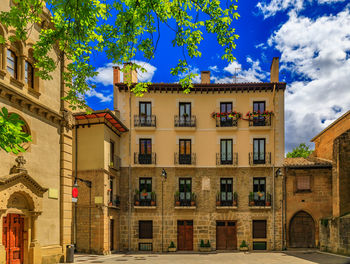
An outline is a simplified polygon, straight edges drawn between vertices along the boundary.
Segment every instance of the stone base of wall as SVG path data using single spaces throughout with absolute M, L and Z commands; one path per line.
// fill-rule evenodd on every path
M 348 215 L 334 219 L 325 220 L 321 221 L 320 226 L 320 250 L 339 254 L 350 255 L 350 213 Z

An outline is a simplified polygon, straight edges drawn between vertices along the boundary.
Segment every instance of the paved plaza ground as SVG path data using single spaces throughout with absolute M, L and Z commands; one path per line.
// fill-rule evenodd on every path
M 238 252 L 201 254 L 203 253 L 192 253 L 160 254 L 115 254 L 106 256 L 88 255 L 75 255 L 75 263 L 102 263 L 109 264 L 124 263 L 132 264 L 137 263 L 168 264 L 210 264 L 224 264 L 228 263 L 237 264 L 308 264 L 316 263 L 321 264 L 350 264 L 350 258 L 347 257 L 313 251 L 286 251 L 282 252 L 250 252 L 244 253 Z

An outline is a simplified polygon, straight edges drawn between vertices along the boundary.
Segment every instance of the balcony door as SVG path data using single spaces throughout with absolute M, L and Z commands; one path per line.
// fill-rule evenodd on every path
M 264 178 L 255 178 L 254 177 L 253 182 L 254 201 L 254 202 L 256 206 L 265 206 L 266 194 L 266 179 Z
M 233 163 L 232 154 L 232 139 L 221 139 L 220 143 L 220 160 L 221 164 L 231 164 Z
M 140 205 L 150 206 L 151 205 L 151 201 L 152 183 L 152 178 L 140 178 L 139 181 L 140 200 Z
M 188 125 L 188 127 L 191 123 L 191 103 L 179 103 L 179 118 L 180 126 L 184 126 Z
M 265 101 L 257 101 L 253 102 L 253 111 L 256 112 L 262 113 L 266 110 L 265 105 Z M 253 118 L 253 125 L 256 126 L 265 126 L 265 117 L 263 116 L 257 116 Z
M 151 123 L 152 109 L 151 102 L 140 102 L 139 105 L 139 112 L 140 124 L 143 126 L 150 126 L 152 122 Z
M 192 185 L 192 179 L 190 178 L 180 178 L 179 181 L 179 197 L 180 205 L 183 206 L 190 206 L 191 204 Z
M 254 139 L 253 142 L 253 163 L 256 164 L 265 164 L 265 139 L 263 139 L 259 138 L 261 139 Z
M 228 113 L 232 112 L 232 103 L 230 102 L 223 102 L 221 103 L 220 104 L 220 113 Z M 221 116 L 220 119 L 220 126 L 223 127 L 228 126 L 232 126 L 232 118 L 227 116 Z
M 152 162 L 152 140 L 150 139 L 140 139 L 139 144 L 139 164 L 151 164 Z
M 180 139 L 179 142 L 179 164 L 191 164 L 191 139 Z
M 220 179 L 220 205 L 223 206 L 232 206 L 233 202 L 233 182 L 232 178 L 224 178 Z

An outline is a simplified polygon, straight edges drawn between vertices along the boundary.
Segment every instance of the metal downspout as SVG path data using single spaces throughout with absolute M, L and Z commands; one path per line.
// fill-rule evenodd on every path
M 131 210 L 132 198 L 132 194 L 131 189 L 132 191 L 131 184 L 132 186 L 131 163 L 132 162 L 131 155 L 131 130 L 132 132 L 131 125 L 131 100 L 131 95 L 130 86 L 128 86 L 129 96 L 129 141 L 129 160 L 128 175 L 129 175 L 128 179 L 129 195 L 128 193 L 129 198 L 128 205 L 128 251 L 132 250 L 131 249 Z

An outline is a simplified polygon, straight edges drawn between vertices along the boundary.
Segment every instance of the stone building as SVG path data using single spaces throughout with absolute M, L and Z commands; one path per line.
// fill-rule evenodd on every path
M 285 245 L 288 247 L 318 247 L 322 250 L 345 254 L 350 254 L 350 194 L 349 196 L 350 185 L 350 111 L 348 111 L 312 139 L 315 144 L 315 149 L 312 155 L 308 158 L 287 158 L 284 163 L 285 171 L 285 188 L 284 225 L 286 226 L 284 235 L 285 239 Z
M 73 241 L 76 246 L 78 252 L 91 252 L 99 254 L 106 254 L 119 249 L 120 227 L 119 211 L 120 207 L 120 168 L 120 136 L 128 130 L 110 110 L 103 110 L 90 113 L 74 113 L 76 124 L 73 132 L 74 164 L 74 174 L 78 187 L 79 194 L 77 203 L 73 204 L 73 215 L 74 219 L 73 232 Z
M 10 113 L 17 113 L 25 123 L 23 130 L 31 135 L 33 141 L 23 145 L 27 152 L 16 155 L 0 150 L 0 235 L 0 264 L 21 263 L 29 264 L 54 263 L 64 259 L 66 247 L 71 241 L 71 210 L 72 138 L 71 131 L 73 118 L 68 109 L 67 105 L 60 99 L 64 94 L 66 88 L 63 84 L 61 68 L 65 63 L 58 49 L 51 50 L 50 55 L 58 64 L 56 69 L 52 74 L 53 80 L 40 80 L 34 74 L 33 46 L 41 29 L 40 25 L 36 24 L 32 29 L 29 39 L 24 42 L 18 41 L 12 44 L 8 38 L 14 35 L 14 30 L 6 28 L 0 25 L 0 34 L 7 40 L 5 44 L 0 45 L 0 108 L 6 107 Z M 11 1 L 1 1 L 0 11 L 9 11 Z M 44 10 L 41 19 L 49 24 L 50 20 L 48 10 Z
M 287 84 L 278 81 L 278 58 L 274 58 L 271 69 L 271 83 L 246 83 L 214 84 L 210 83 L 210 72 L 201 72 L 201 83 L 194 85 L 190 94 L 184 94 L 180 85 L 172 83 L 159 83 L 150 85 L 143 97 L 136 97 L 125 83 L 120 82 L 120 71 L 118 67 L 114 68 L 114 107 L 118 118 L 129 128 L 129 132 L 121 134 L 120 143 L 120 156 L 121 160 L 120 177 L 120 250 L 145 251 L 167 251 L 169 245 L 173 242 L 178 250 L 199 250 L 201 241 L 205 243 L 209 242 L 212 249 L 223 250 L 237 249 L 244 239 L 247 243 L 250 249 L 262 249 L 275 250 L 282 249 L 282 178 L 279 172 L 283 165 L 284 155 L 284 91 Z M 137 83 L 137 74 L 133 72 L 127 76 Z M 246 116 L 248 111 L 261 113 L 253 116 Z M 234 111 L 242 113 L 240 118 Z

